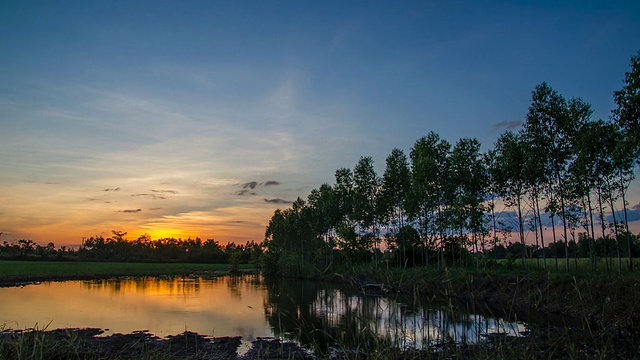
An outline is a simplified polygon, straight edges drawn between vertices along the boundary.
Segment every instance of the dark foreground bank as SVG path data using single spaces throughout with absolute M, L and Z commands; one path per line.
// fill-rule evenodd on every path
M 101 336 L 105 331 L 98 329 L 58 329 L 49 331 L 33 330 L 0 332 L 0 358 L 5 359 L 163 359 L 271 359 L 279 358 L 294 359 L 312 359 L 311 355 L 303 349 L 291 343 L 282 342 L 277 339 L 266 338 L 253 341 L 250 350 L 239 356 L 238 349 L 241 344 L 241 337 L 208 337 L 192 332 L 186 332 L 163 339 L 144 331 L 127 334 L 115 334 L 108 336 Z
M 426 349 L 393 349 L 380 344 L 379 348 L 367 351 L 336 347 L 326 354 L 316 354 L 292 342 L 271 338 L 259 338 L 251 342 L 250 350 L 239 353 L 242 337 L 209 337 L 191 332 L 160 338 L 146 332 L 101 336 L 104 332 L 99 329 L 58 329 L 49 331 L 33 330 L 0 332 L 0 359 L 188 359 L 375 359 L 486 359 L 509 358 L 536 359 L 630 359 L 638 357 L 637 346 L 632 343 L 612 342 L 609 347 L 594 346 L 589 342 L 593 335 L 583 332 L 560 333 L 556 331 L 536 329 L 522 337 L 493 336 L 481 344 L 460 346 L 453 343 L 437 343 Z

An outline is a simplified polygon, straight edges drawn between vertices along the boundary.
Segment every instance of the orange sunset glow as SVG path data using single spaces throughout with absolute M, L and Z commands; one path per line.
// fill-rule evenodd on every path
M 533 87 L 546 80 L 568 98 L 579 97 L 592 104 L 592 119 L 608 119 L 614 106 L 612 93 L 619 88 L 631 54 L 637 51 L 638 26 L 636 5 L 629 4 L 482 4 L 464 1 L 450 7 L 431 2 L 397 3 L 332 3 L 206 2 L 190 5 L 174 2 L 151 5 L 145 2 L 48 2 L 28 4 L 5 0 L 0 7 L 0 32 L 5 35 L 0 46 L 0 241 L 30 239 L 39 244 L 78 247 L 83 237 L 110 236 L 113 230 L 126 232 L 131 241 L 139 236 L 214 239 L 222 244 L 263 240 L 266 225 L 276 209 L 289 207 L 298 197 L 306 199 L 312 189 L 334 182 L 334 170 L 355 165 L 361 156 L 371 156 L 378 175 L 383 175 L 386 156 L 396 147 L 407 153 L 417 139 L 432 131 L 453 144 L 459 138 L 476 138 L 487 151 L 503 131 L 517 129 L 523 124 Z M 629 210 L 634 212 L 631 222 L 640 220 L 640 191 L 636 181 L 628 191 Z

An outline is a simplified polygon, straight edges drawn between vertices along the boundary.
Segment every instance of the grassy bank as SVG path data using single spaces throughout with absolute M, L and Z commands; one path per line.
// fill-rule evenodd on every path
M 617 258 L 598 258 L 592 265 L 592 259 L 586 258 L 569 258 L 569 272 L 571 275 L 584 276 L 620 274 L 625 275 L 632 275 L 636 273 L 640 270 L 640 258 L 634 258 L 622 257 L 619 265 Z M 543 258 L 535 259 L 527 259 L 528 271 L 544 271 L 552 273 L 563 274 L 567 274 L 567 266 L 565 258 L 547 258 L 545 262 Z M 521 259 L 516 259 L 511 261 L 504 259 L 495 261 L 503 268 L 520 269 L 524 268 L 523 263 Z M 629 271 L 629 260 L 633 260 L 633 271 Z
M 68 279 L 77 279 L 95 277 L 126 276 L 180 275 L 204 272 L 228 272 L 232 267 L 228 264 L 154 263 L 123 263 L 101 262 L 55 262 L 33 261 L 0 261 L 0 284 L 9 284 L 17 282 Z M 253 265 L 244 264 L 239 267 L 244 270 L 251 269 Z
M 552 314 L 581 325 L 586 329 L 601 333 L 605 332 L 627 338 L 640 339 L 640 305 L 637 300 L 637 296 L 640 292 L 640 272 L 618 274 L 613 273 L 595 272 L 529 271 L 502 268 L 480 271 L 470 268 L 451 268 L 444 270 L 417 268 L 403 269 L 363 266 L 355 267 L 333 276 L 339 281 L 347 281 L 364 289 L 371 288 L 371 284 L 379 284 L 389 289 L 423 298 L 446 299 L 455 299 L 466 303 L 477 302 L 484 304 L 496 304 L 518 318 L 525 318 L 534 314 Z

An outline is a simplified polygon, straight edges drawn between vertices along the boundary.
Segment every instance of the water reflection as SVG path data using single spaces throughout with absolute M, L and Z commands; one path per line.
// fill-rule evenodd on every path
M 54 282 L 26 286 L 22 288 L 1 288 L 0 325 L 9 328 L 29 328 L 37 324 L 40 328 L 47 325 L 49 329 L 74 327 L 93 327 L 109 329 L 108 333 L 128 333 L 138 330 L 147 330 L 160 336 L 182 333 L 186 330 L 212 336 L 240 335 L 249 342 L 259 336 L 273 336 L 272 331 L 265 319 L 262 307 L 267 291 L 258 275 L 239 277 L 227 277 L 208 279 L 183 277 L 165 278 L 141 278 Z
M 124 293 L 137 293 L 160 294 L 185 297 L 196 296 L 199 294 L 201 286 L 205 280 L 193 277 L 167 277 L 161 278 L 143 277 L 141 278 L 109 279 L 91 280 L 83 281 L 82 284 L 89 292 L 107 292 L 115 294 Z M 215 284 L 221 279 L 213 279 L 211 282 Z
M 398 297 L 367 296 L 352 289 L 314 283 L 303 283 L 294 291 L 285 291 L 291 284 L 278 279 L 265 279 L 269 296 L 265 304 L 265 311 L 275 334 L 288 339 L 298 341 L 303 345 L 326 353 L 336 342 L 344 346 L 351 347 L 379 349 L 381 345 L 405 348 L 422 348 L 442 342 L 476 343 L 493 334 L 519 336 L 527 329 L 522 322 L 510 322 L 494 317 L 475 314 L 464 308 L 448 306 L 438 306 L 414 299 L 405 299 Z
M 395 346 L 403 348 L 421 348 L 440 342 L 476 343 L 489 334 L 505 334 L 516 336 L 525 330 L 525 325 L 518 322 L 509 322 L 476 310 L 472 305 L 467 308 L 437 305 L 418 300 L 395 297 L 367 296 L 351 288 L 338 285 L 288 279 L 264 278 L 258 275 L 207 279 L 192 277 L 140 278 L 55 282 L 12 288 L 0 288 L 0 326 L 7 328 L 25 328 L 49 324 L 49 329 L 73 327 L 94 327 L 110 329 L 108 333 L 127 333 L 138 330 L 147 330 L 159 336 L 177 334 L 187 330 L 210 336 L 242 336 L 246 342 L 261 336 L 282 337 L 323 353 L 336 344 L 363 349 L 384 346 Z

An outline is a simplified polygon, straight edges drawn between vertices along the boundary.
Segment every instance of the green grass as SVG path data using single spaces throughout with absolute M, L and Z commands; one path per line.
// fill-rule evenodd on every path
M 527 259 L 528 267 L 528 272 L 534 273 L 541 272 L 559 275 L 569 274 L 573 276 L 600 277 L 614 275 L 618 275 L 618 261 L 617 257 L 609 258 L 609 267 L 607 270 L 607 261 L 603 258 L 597 259 L 595 270 L 592 268 L 591 259 L 587 258 L 569 258 L 569 270 L 567 273 L 566 258 L 558 258 L 556 267 L 556 258 L 546 258 L 546 271 L 543 259 Z M 633 272 L 629 272 L 629 257 L 623 258 L 621 260 L 620 274 L 628 276 L 637 276 L 640 272 L 640 258 L 632 258 L 634 266 Z M 517 258 L 511 266 L 511 270 L 518 270 L 523 269 L 522 260 Z M 497 261 L 504 267 L 508 267 L 508 261 L 503 259 Z
M 14 261 L 2 260 L 0 264 L 0 279 L 23 279 L 49 277 L 69 278 L 87 276 L 123 276 L 178 275 L 209 271 L 230 271 L 230 264 L 198 264 L 176 263 L 123 263 L 101 262 L 55 262 L 33 261 Z M 254 265 L 242 264 L 240 269 L 252 269 Z

